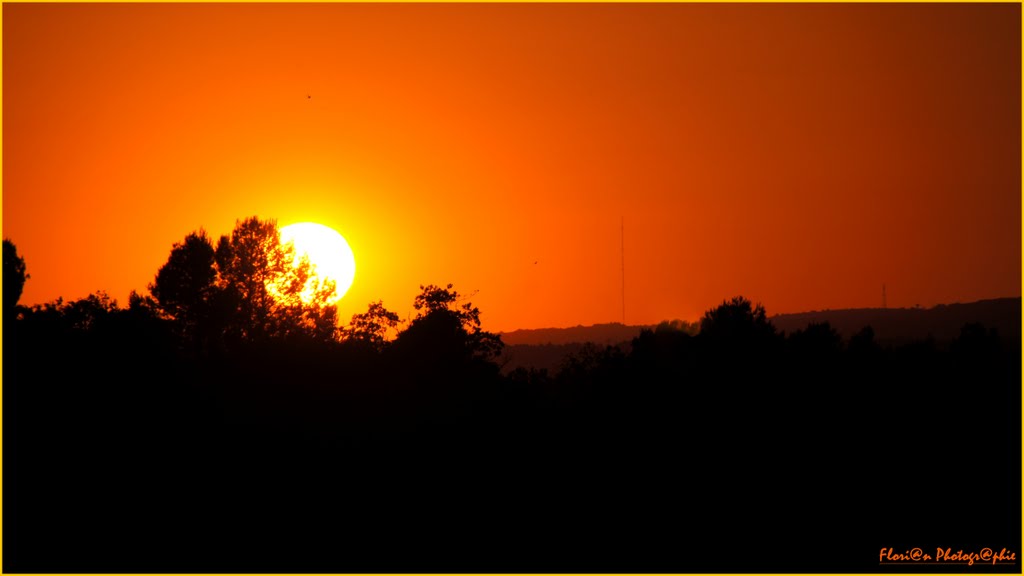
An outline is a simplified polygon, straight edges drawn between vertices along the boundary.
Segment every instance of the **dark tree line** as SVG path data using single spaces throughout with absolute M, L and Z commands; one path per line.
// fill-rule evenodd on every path
M 125 309 L 102 293 L 25 309 L 15 298 L 28 275 L 12 243 L 4 243 L 4 347 L 5 571 L 332 572 L 372 571 L 652 572 L 877 571 L 880 547 L 1020 547 L 1020 334 L 1004 335 L 970 324 L 948 348 L 926 340 L 897 348 L 878 346 L 869 326 L 846 342 L 826 323 L 788 334 L 776 332 L 762 307 L 737 297 L 705 313 L 696 332 L 687 325 L 666 323 L 640 334 L 628 350 L 589 345 L 566 359 L 558 372 L 520 369 L 503 376 L 497 363 L 502 340 L 481 328 L 481 312 L 450 286 L 422 286 L 408 324 L 378 301 L 341 328 L 327 299 L 333 286 L 316 286 L 312 302 L 298 297 L 311 278 L 279 242 L 274 224 L 252 218 L 214 244 L 202 230 L 175 244 L 145 296 L 133 293 Z

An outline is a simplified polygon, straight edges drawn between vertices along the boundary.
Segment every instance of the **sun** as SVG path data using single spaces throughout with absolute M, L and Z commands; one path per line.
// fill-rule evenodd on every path
M 301 222 L 282 227 L 280 231 L 282 244 L 293 242 L 297 260 L 305 254 L 313 266 L 314 272 L 321 280 L 330 279 L 336 283 L 336 291 L 328 303 L 333 304 L 342 298 L 351 286 L 355 276 L 355 261 L 354 254 L 343 236 L 328 226 L 310 222 Z M 302 300 L 307 302 L 312 298 L 311 290 L 307 289 L 310 293 L 302 293 Z

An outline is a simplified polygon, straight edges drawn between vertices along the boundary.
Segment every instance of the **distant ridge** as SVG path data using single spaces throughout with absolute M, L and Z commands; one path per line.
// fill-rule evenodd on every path
M 1014 335 L 1021 336 L 1021 297 L 982 300 L 970 303 L 941 304 L 931 308 L 873 308 L 822 310 L 775 315 L 768 318 L 778 330 L 790 333 L 804 328 L 812 322 L 828 322 L 846 339 L 870 324 L 877 338 L 891 340 L 923 339 L 930 336 L 938 340 L 949 340 L 958 336 L 963 324 L 979 322 L 990 328 L 996 328 L 1001 336 L 1008 338 Z M 620 322 L 563 328 L 524 329 L 501 333 L 502 341 L 508 345 L 557 345 L 589 342 L 602 345 L 613 345 L 632 340 L 644 329 L 654 329 L 657 325 L 625 325 Z
M 500 334 L 504 343 L 508 345 L 537 345 L 581 343 L 591 342 L 597 344 L 612 345 L 631 340 L 639 335 L 642 329 L 653 329 L 655 325 L 640 325 L 632 326 L 619 323 L 608 323 L 588 326 L 579 325 L 574 327 L 564 328 L 524 329 Z
M 960 335 L 961 328 L 967 323 L 980 323 L 990 329 L 995 328 L 1005 343 L 1019 342 L 1021 338 L 1021 297 L 983 300 L 970 303 L 943 304 L 930 308 L 875 308 L 828 310 L 775 315 L 769 318 L 778 331 L 789 334 L 805 328 L 811 323 L 828 322 L 846 340 L 867 326 L 871 326 L 877 342 L 884 345 L 897 345 L 930 337 L 938 343 L 947 343 Z M 508 371 L 518 367 L 544 368 L 553 371 L 557 370 L 566 355 L 579 352 L 586 343 L 607 346 L 628 345 L 644 329 L 654 329 L 656 325 L 625 325 L 620 322 L 563 328 L 525 329 L 501 333 L 501 338 L 506 345 L 504 370 Z
M 981 323 L 987 328 L 995 328 L 1004 340 L 1021 339 L 1021 297 L 983 300 L 970 303 L 941 304 L 931 308 L 879 308 L 828 310 L 776 315 L 769 318 L 778 330 L 790 333 L 804 328 L 811 323 L 828 322 L 844 339 L 848 339 L 866 326 L 872 326 L 877 341 L 896 343 L 930 337 L 937 341 L 949 341 L 959 336 L 962 327 L 969 323 Z

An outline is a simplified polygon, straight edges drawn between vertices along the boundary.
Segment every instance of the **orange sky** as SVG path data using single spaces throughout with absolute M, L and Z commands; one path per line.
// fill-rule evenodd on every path
M 1021 5 L 979 5 L 199 5 L 3 4 L 3 234 L 15 242 L 31 273 L 21 303 L 77 298 L 102 288 L 124 304 L 130 289 L 144 290 L 176 241 L 201 226 L 215 236 L 230 232 L 236 219 L 257 215 L 284 223 L 310 220 L 334 227 L 348 239 L 357 257 L 357 280 L 340 306 L 343 319 L 378 298 L 405 317 L 420 284 L 452 282 L 481 308 L 486 329 L 498 330 L 620 321 L 620 217 L 625 220 L 626 319 L 630 324 L 695 318 L 725 298 L 740 294 L 765 304 L 769 314 L 813 309 L 880 306 L 883 282 L 892 307 L 1021 295 Z

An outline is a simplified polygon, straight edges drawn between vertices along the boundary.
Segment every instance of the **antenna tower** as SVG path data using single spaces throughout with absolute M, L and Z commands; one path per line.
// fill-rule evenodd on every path
M 620 243 L 621 265 L 621 292 L 622 314 L 622 322 L 625 326 L 625 290 L 624 253 L 624 217 L 620 216 Z

